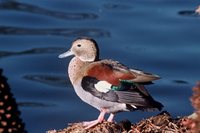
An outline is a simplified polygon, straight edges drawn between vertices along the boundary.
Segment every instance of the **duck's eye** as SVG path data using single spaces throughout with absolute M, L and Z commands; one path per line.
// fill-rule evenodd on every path
M 81 44 L 78 44 L 77 47 L 81 47 Z

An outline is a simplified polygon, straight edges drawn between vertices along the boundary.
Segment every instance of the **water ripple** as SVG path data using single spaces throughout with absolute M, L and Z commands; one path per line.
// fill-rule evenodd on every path
M 8 57 L 11 56 L 20 55 L 35 54 L 46 54 L 51 53 L 49 54 L 56 53 L 61 53 L 59 52 L 63 51 L 64 48 L 52 47 L 49 47 L 45 48 L 35 48 L 31 49 L 18 52 L 3 51 L 0 51 L 0 58 Z
M 51 28 L 53 29 L 47 28 L 30 28 L 16 27 L 4 26 L 0 26 L 0 35 L 44 35 L 61 36 L 68 36 L 72 37 L 83 36 L 100 37 L 110 37 L 110 32 L 104 30 L 93 28 L 84 28 L 80 29 L 76 28 Z
M 27 75 L 23 76 L 24 79 L 33 81 L 38 82 L 52 86 L 61 87 L 66 87 L 66 85 L 70 85 L 69 80 L 66 79 L 66 76 L 50 75 L 41 75 L 36 74 L 32 75 Z
M 107 3 L 103 5 L 104 8 L 110 10 L 127 10 L 133 8 L 129 5 L 120 4 L 112 3 Z
M 11 1 L 7 0 L 9 1 L 0 2 L 0 10 L 12 10 L 31 13 L 42 15 L 44 15 L 57 18 L 61 19 L 74 20 L 79 20 L 92 19 L 96 19 L 99 17 L 95 14 L 91 13 L 69 13 L 63 12 L 53 11 L 40 7 L 28 4 L 16 2 L 17 1 Z
M 18 102 L 18 106 L 23 107 L 46 107 L 55 106 L 55 104 L 48 104 L 36 102 Z

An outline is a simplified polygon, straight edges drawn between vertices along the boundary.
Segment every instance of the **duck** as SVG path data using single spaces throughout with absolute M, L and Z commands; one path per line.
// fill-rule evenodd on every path
M 74 56 L 69 63 L 68 68 L 68 75 L 71 83 L 74 89 L 76 94 L 80 97 L 81 100 L 99 110 L 100 113 L 97 119 L 90 121 L 86 121 L 82 122 L 83 126 L 88 129 L 97 125 L 105 120 L 105 115 L 110 114 L 106 121 L 109 122 L 114 122 L 114 117 L 118 112 L 134 111 L 138 110 L 147 111 L 161 110 L 163 106 L 161 103 L 153 99 L 144 86 L 145 84 L 161 78 L 157 75 L 149 73 L 136 69 L 132 69 L 128 67 L 117 61 L 110 59 L 99 59 L 99 48 L 97 43 L 94 39 L 87 37 L 79 37 L 73 41 L 71 47 L 68 51 L 63 53 L 59 55 L 59 58 L 65 58 L 70 56 Z

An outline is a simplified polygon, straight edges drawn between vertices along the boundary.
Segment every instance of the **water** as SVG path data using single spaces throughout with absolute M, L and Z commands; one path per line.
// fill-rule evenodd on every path
M 168 111 L 174 116 L 190 115 L 193 111 L 189 99 L 192 93 L 191 89 L 199 79 L 200 57 L 200 32 L 199 28 L 200 24 L 200 16 L 192 14 L 194 9 L 198 6 L 199 1 L 195 0 L 185 0 L 181 1 L 177 0 L 127 0 L 125 1 L 107 0 L 98 1 L 86 0 L 83 2 L 79 0 L 61 0 L 57 1 L 45 0 L 0 0 L 0 66 L 4 71 L 4 75 L 7 77 L 13 93 L 18 103 L 22 118 L 29 133 L 41 133 L 51 129 L 55 129 L 64 128 L 68 123 L 95 119 L 98 115 L 98 111 L 84 103 L 77 97 L 73 90 L 66 73 L 67 65 L 70 59 L 58 59 L 58 55 L 68 49 L 72 41 L 79 36 L 88 36 L 94 38 L 99 44 L 101 51 L 100 57 L 117 60 L 130 67 L 137 68 L 160 75 L 162 79 L 147 87 L 154 98 L 159 101 L 166 107 L 163 109 Z M 119 113 L 116 117 L 117 121 L 128 119 L 135 122 L 153 115 L 160 112 L 144 112 L 138 111 L 130 113 Z

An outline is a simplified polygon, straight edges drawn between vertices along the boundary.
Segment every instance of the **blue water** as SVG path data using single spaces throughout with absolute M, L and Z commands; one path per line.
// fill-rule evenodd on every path
M 7 78 L 13 93 L 19 105 L 19 109 L 21 112 L 21 117 L 25 123 L 26 130 L 30 133 L 41 133 L 47 130 L 64 128 L 68 123 L 95 119 L 98 115 L 98 111 L 81 101 L 76 95 L 66 75 L 66 71 L 70 58 L 66 59 L 58 59 L 58 55 L 68 49 L 75 38 L 82 36 L 88 36 L 94 38 L 98 43 L 101 50 L 100 55 L 101 58 L 109 58 L 120 61 L 130 67 L 137 68 L 160 75 L 162 79 L 147 87 L 153 97 L 164 105 L 166 110 L 174 116 L 190 115 L 193 111 L 189 99 L 192 94 L 191 89 L 199 79 L 200 71 L 200 29 L 200 16 L 192 14 L 193 10 L 200 4 L 198 0 L 127 0 L 123 1 L 115 0 L 103 0 L 99 1 L 87 0 L 75 0 L 0 0 L 0 68 L 4 69 L 4 74 Z M 145 112 L 138 111 L 134 112 L 119 113 L 116 117 L 116 121 L 127 119 L 136 122 L 142 119 L 160 113 L 158 112 Z

